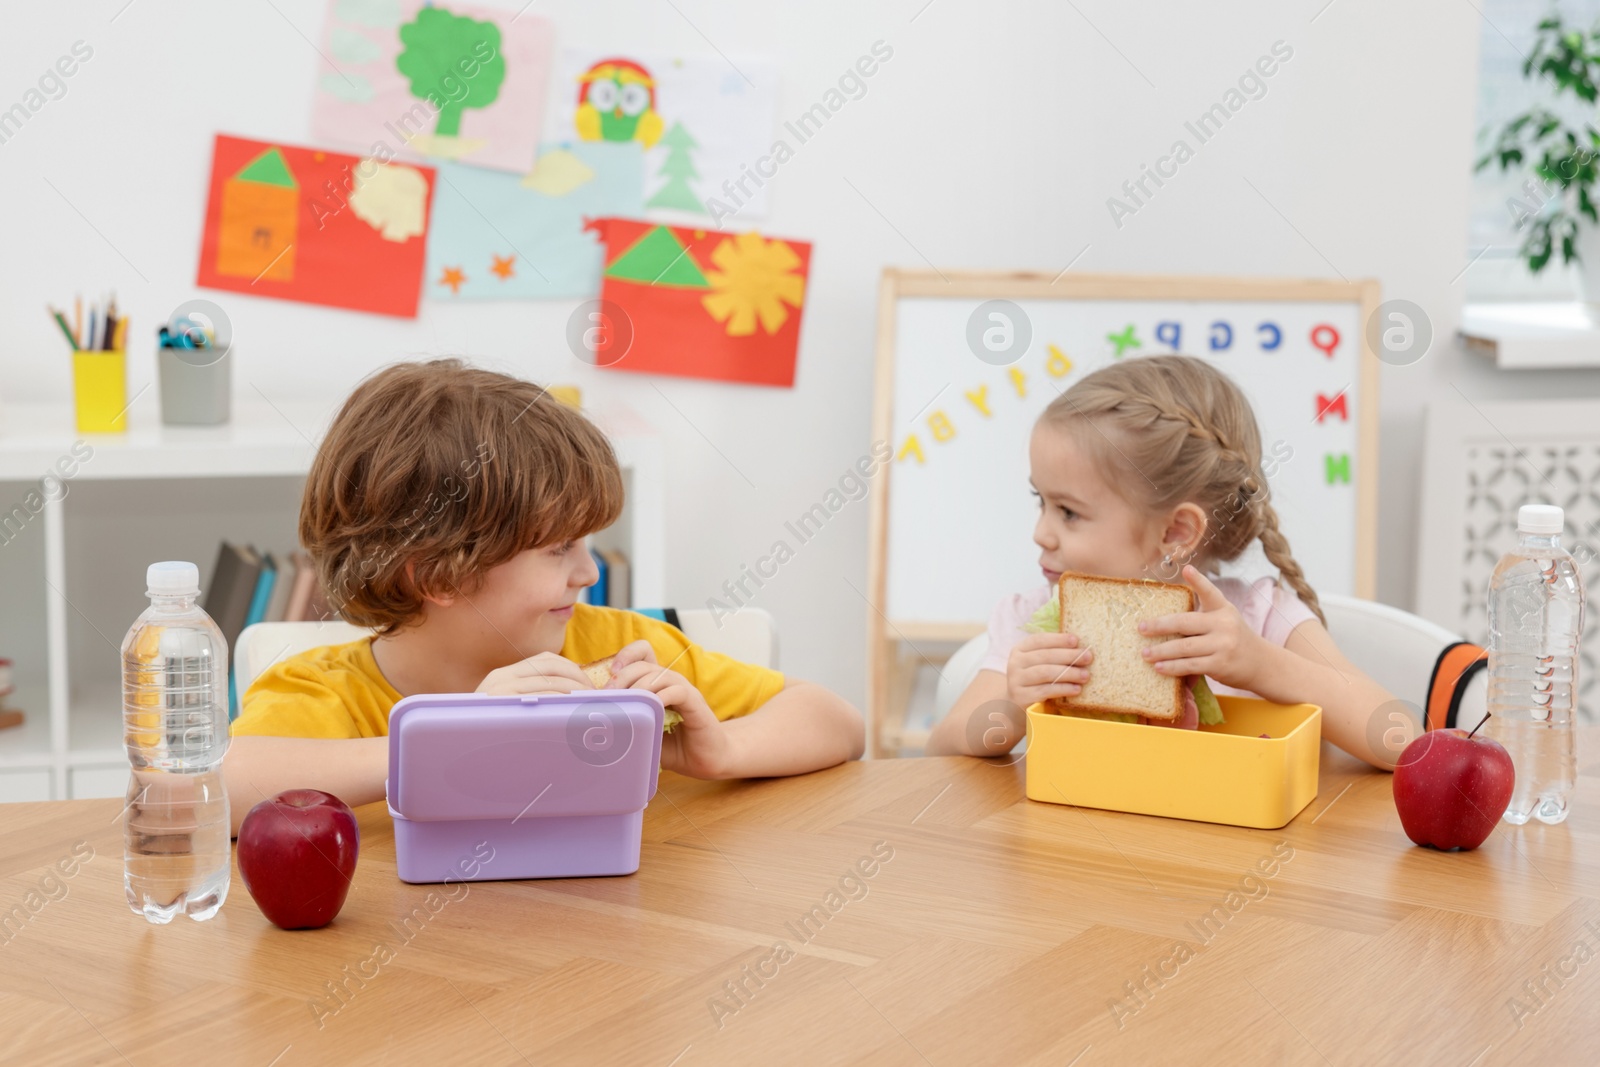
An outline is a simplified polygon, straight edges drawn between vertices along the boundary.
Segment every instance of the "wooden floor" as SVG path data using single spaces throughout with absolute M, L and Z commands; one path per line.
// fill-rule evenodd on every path
M 125 908 L 117 801 L 84 801 L 0 807 L 0 910 L 22 905 L 26 920 L 0 931 L 0 1062 L 23 1064 L 631 1064 L 689 1067 L 695 1064 L 1404 1064 L 1409 1065 L 1592 1064 L 1600 1057 L 1600 793 L 1594 734 L 1584 736 L 1575 813 L 1564 827 L 1500 828 L 1477 853 L 1448 855 L 1411 846 L 1392 809 L 1390 780 L 1324 745 L 1320 796 L 1283 831 L 1251 831 L 1035 803 L 1023 798 L 1022 767 L 957 758 L 874 761 L 791 780 L 716 785 L 667 775 L 646 814 L 643 869 L 629 878 L 474 884 L 451 892 L 397 881 L 391 824 L 381 804 L 361 810 L 362 859 L 344 914 L 324 931 L 283 933 L 264 921 L 239 882 L 216 920 L 152 928 Z M 45 874 L 75 848 L 94 855 L 59 882 Z

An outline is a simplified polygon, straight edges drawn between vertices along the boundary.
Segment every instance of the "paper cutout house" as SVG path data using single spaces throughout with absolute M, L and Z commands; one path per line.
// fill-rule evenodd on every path
M 298 186 L 278 148 L 271 148 L 256 157 L 223 184 L 215 271 L 221 274 L 289 282 L 294 276 L 294 245 L 297 237 L 299 197 Z

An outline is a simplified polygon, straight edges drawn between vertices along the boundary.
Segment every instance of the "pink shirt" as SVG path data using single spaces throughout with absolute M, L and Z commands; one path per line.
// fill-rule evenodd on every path
M 1239 611 L 1247 627 L 1277 646 L 1285 645 L 1290 633 L 1302 623 L 1317 617 L 1291 589 L 1280 585 L 1268 575 L 1249 582 L 1239 578 L 1214 577 L 1210 580 Z M 992 613 L 988 628 L 989 649 L 979 669 L 1005 673 L 1010 652 L 1026 634 L 1022 627 L 1056 590 L 1048 585 L 1028 593 L 1016 594 L 1000 602 Z M 1218 695 L 1252 696 L 1256 694 L 1208 680 L 1211 689 Z

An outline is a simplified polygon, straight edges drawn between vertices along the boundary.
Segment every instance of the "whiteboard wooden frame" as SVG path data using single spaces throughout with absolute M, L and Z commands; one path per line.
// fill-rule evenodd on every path
M 871 440 L 892 441 L 897 307 L 901 298 L 1073 300 L 1274 301 L 1288 303 L 1358 304 L 1360 323 L 1368 323 L 1381 301 L 1377 280 L 1348 281 L 1097 274 L 1048 275 L 1027 273 L 914 271 L 886 267 L 880 280 Z M 868 728 L 872 755 L 881 756 L 925 742 L 926 736 L 907 733 L 902 718 L 915 666 L 936 660 L 915 647 L 915 641 L 960 642 L 982 632 L 985 624 L 919 623 L 914 620 L 890 620 L 886 615 L 888 571 L 888 511 L 894 464 L 892 460 L 885 476 L 873 480 L 870 513 L 868 588 Z M 1377 515 L 1379 362 L 1363 328 L 1359 342 L 1359 383 L 1354 594 L 1366 600 L 1375 597 Z

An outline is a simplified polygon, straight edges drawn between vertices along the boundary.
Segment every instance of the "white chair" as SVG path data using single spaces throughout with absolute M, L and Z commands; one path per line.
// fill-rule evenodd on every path
M 1356 598 L 1329 594 L 1320 597 L 1330 635 L 1349 661 L 1398 698 L 1417 706 L 1419 722 L 1425 706 L 1430 677 L 1441 650 L 1461 638 L 1435 623 L 1392 606 Z M 936 721 L 941 720 L 975 677 L 989 645 L 986 632 L 973 638 L 954 653 L 943 669 L 936 691 Z M 1481 671 L 1464 695 L 1457 722 L 1469 726 L 1480 720 L 1486 697 L 1485 679 Z
M 317 647 L 347 643 L 372 634 L 371 630 L 338 620 L 325 621 L 263 622 L 246 627 L 236 640 L 233 663 L 236 692 L 241 697 L 260 673 L 281 660 Z
M 265 622 L 246 627 L 237 640 L 234 652 L 235 688 L 241 696 L 262 671 L 283 659 L 316 647 L 350 642 L 371 635 L 371 631 L 342 621 Z M 778 656 L 775 622 L 769 612 L 748 607 L 718 620 L 706 609 L 678 609 L 678 619 L 685 636 L 699 646 L 756 665 L 776 667 Z

